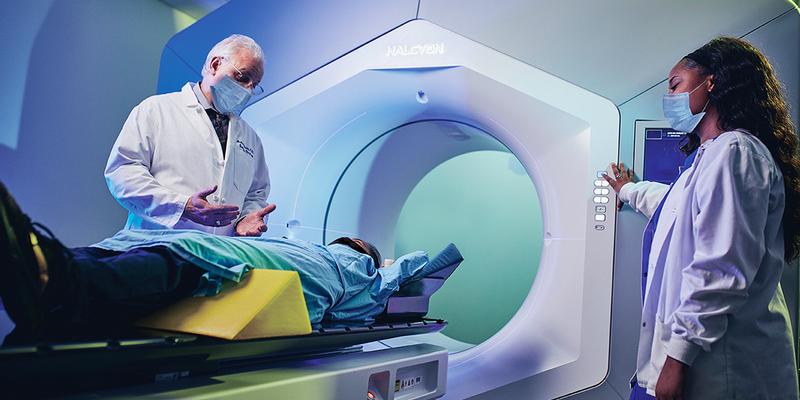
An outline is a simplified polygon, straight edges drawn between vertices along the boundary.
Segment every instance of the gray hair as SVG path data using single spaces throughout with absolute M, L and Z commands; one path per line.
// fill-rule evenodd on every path
M 233 34 L 219 42 L 210 50 L 208 54 L 202 69 L 204 75 L 208 70 L 209 64 L 212 58 L 218 56 L 225 57 L 229 59 L 240 51 L 245 50 L 249 51 L 254 58 L 262 62 L 259 64 L 263 65 L 263 52 L 260 46 L 251 38 L 247 36 L 239 34 Z M 263 74 L 263 66 L 261 66 L 262 72 Z

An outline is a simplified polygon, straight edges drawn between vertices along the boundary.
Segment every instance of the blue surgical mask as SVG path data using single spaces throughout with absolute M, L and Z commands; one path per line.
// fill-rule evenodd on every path
M 690 94 L 703 86 L 704 82 L 689 92 L 685 92 L 676 94 L 664 94 L 662 104 L 664 117 L 669 123 L 671 127 L 677 131 L 691 133 L 697 126 L 705 114 L 705 109 L 708 103 L 708 100 L 699 114 L 692 114 L 690 107 Z
M 210 86 L 213 104 L 217 111 L 227 114 L 240 115 L 243 110 L 252 96 L 251 91 L 241 86 L 228 76 L 226 75 L 215 85 Z

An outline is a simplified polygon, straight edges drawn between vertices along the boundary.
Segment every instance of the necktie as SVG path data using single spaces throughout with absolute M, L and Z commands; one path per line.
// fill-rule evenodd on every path
M 221 145 L 223 156 L 224 158 L 226 148 L 228 133 L 228 127 L 229 117 L 226 115 L 218 112 L 212 108 L 207 108 L 206 112 L 213 126 L 218 138 Z

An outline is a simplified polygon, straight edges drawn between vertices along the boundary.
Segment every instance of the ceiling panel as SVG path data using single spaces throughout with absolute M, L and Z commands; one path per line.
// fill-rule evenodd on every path
M 669 1 L 637 0 L 607 0 L 595 2 L 582 0 L 507 0 L 501 1 L 469 0 L 421 0 L 419 16 L 604 96 L 619 104 L 661 80 L 678 59 L 713 37 L 720 34 L 740 36 L 791 9 L 791 5 L 784 0 L 673 0 Z
M 215 43 L 233 33 L 240 33 L 253 37 L 263 48 L 265 55 L 265 74 L 262 84 L 266 95 L 373 39 L 416 17 L 418 0 L 397 0 L 385 1 L 363 0 L 331 1 L 307 0 L 277 1 L 245 0 L 234 0 L 228 2 L 173 37 L 166 46 L 190 68 L 199 73 L 208 51 Z M 192 76 L 168 76 L 160 73 L 159 92 L 173 91 L 180 88 L 171 83 L 196 78 Z

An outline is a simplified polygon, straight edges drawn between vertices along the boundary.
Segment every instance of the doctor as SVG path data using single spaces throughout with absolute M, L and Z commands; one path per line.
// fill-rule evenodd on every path
M 798 380 L 789 314 L 780 284 L 782 270 L 797 257 L 800 249 L 800 161 L 797 135 L 777 79 L 767 59 L 753 45 L 739 39 L 722 37 L 711 41 L 682 59 L 668 74 L 668 93 L 663 100 L 664 116 L 676 130 L 687 132 L 690 139 L 683 150 L 690 154 L 686 167 L 671 186 L 650 182 L 632 183 L 631 172 L 612 163 L 614 177 L 605 176 L 622 201 L 651 217 L 643 239 L 643 270 L 646 280 L 637 362 L 636 383 L 631 399 L 734 399 L 798 399 Z
M 112 194 L 129 213 L 125 229 L 194 229 L 222 235 L 257 236 L 268 229 L 264 219 L 276 206 L 266 202 L 270 187 L 268 172 L 260 139 L 255 132 L 239 115 L 255 92 L 262 92 L 259 85 L 263 75 L 263 54 L 259 44 L 244 35 L 233 35 L 217 43 L 209 52 L 203 68 L 201 82 L 185 84 L 180 92 L 157 95 L 146 99 L 133 109 L 125 123 L 111 151 L 105 171 L 106 182 Z

